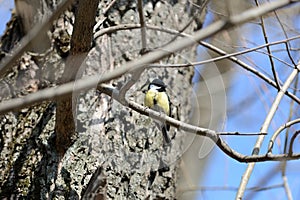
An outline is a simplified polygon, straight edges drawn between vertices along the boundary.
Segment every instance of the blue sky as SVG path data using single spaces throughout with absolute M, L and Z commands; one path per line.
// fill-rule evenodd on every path
M 236 73 L 232 81 L 233 86 L 230 92 L 227 96 L 228 107 L 231 108 L 239 104 L 240 101 L 248 97 L 248 95 L 256 95 L 257 99 L 253 100 L 247 104 L 247 108 L 239 110 L 238 112 L 228 116 L 225 126 L 224 131 L 255 132 L 259 131 L 265 117 L 277 91 L 250 73 L 236 66 Z M 230 158 L 218 149 L 216 147 L 214 151 L 211 155 L 203 180 L 200 184 L 201 186 L 238 187 L 241 178 L 247 166 L 246 164 L 238 162 Z M 248 187 L 265 187 L 282 183 L 280 172 L 276 171 L 279 162 L 264 162 L 257 164 L 251 177 Z M 300 182 L 300 161 L 290 161 L 288 164 L 287 174 L 294 199 L 300 199 L 300 192 L 299 188 Z M 252 149 L 257 137 L 239 137 L 227 136 L 226 140 L 231 147 L 244 154 L 251 154 Z M 268 57 L 263 54 L 255 52 L 246 55 L 248 59 L 244 56 L 238 56 L 251 65 L 255 63 L 259 70 L 266 73 L 272 78 Z M 290 99 L 285 97 L 276 113 L 269 131 L 271 133 L 281 125 L 286 122 L 289 112 Z M 250 48 L 258 44 L 263 44 L 264 42 L 261 32 L 261 28 L 255 24 L 248 24 L 241 27 L 247 30 L 252 30 L 242 36 L 246 39 L 254 43 L 246 45 Z M 209 190 L 211 191 L 198 192 L 198 199 L 234 199 L 237 190 Z M 0 0 L 0 34 L 1 36 L 10 17 L 13 4 L 13 0 Z M 281 186 L 280 188 L 256 192 L 254 198 L 257 199 L 285 199 L 286 197 L 284 190 Z M 284 39 L 281 30 L 277 25 L 268 27 L 269 40 L 274 41 Z M 280 80 L 284 81 L 292 70 L 276 60 L 275 62 L 276 67 L 279 73 Z M 291 63 L 287 55 L 283 50 L 274 54 L 286 62 Z M 294 35 L 299 34 L 299 24 L 294 23 Z M 272 50 L 279 49 L 283 49 L 283 45 L 271 46 Z M 299 47 L 300 40 L 296 40 L 292 43 L 295 47 Z M 299 117 L 299 106 L 294 108 L 297 117 Z M 299 52 L 293 52 L 296 63 L 299 56 L 296 57 Z M 268 139 L 266 139 L 262 150 L 264 153 Z M 298 126 L 293 126 L 292 132 L 300 128 Z M 280 136 L 281 145 L 284 138 L 282 133 Z M 268 179 L 263 185 L 260 181 Z M 300 19 L 295 18 L 294 21 L 299 22 Z M 276 152 L 278 153 L 279 148 L 275 147 Z M 299 144 L 299 140 L 296 140 L 296 144 Z M 294 149 L 299 152 L 300 148 Z M 250 193 L 247 191 L 245 197 Z M 273 172 L 270 177 L 269 172 Z
M 230 92 L 227 96 L 228 108 L 233 108 L 246 98 L 255 95 L 254 99 L 249 98 L 244 107 L 238 107 L 237 112 L 232 114 L 228 113 L 224 131 L 255 132 L 259 132 L 266 116 L 276 95 L 277 91 L 264 82 L 260 80 L 254 75 L 235 65 L 235 75 L 232 81 L 232 85 Z M 238 188 L 242 176 L 247 166 L 247 164 L 237 162 L 227 156 L 216 147 L 214 151 L 210 156 L 210 159 L 202 181 L 200 185 L 204 187 L 208 186 L 229 187 Z M 283 183 L 281 175 L 281 171 L 278 171 L 279 162 L 264 162 L 262 163 L 257 163 L 247 187 L 266 187 Z M 244 41 L 238 50 L 242 50 L 263 44 L 265 43 L 261 28 L 258 24 L 253 23 L 249 23 L 239 27 L 243 34 L 239 40 Z M 244 56 L 237 56 L 242 60 L 272 78 L 272 74 L 268 55 L 257 52 L 249 53 Z M 289 161 L 286 171 L 289 183 L 294 199 L 300 199 L 300 192 L 299 188 L 300 182 L 300 161 Z M 232 148 L 243 154 L 250 155 L 254 144 L 256 141 L 256 137 L 249 137 L 227 136 L 225 139 Z M 269 130 L 270 135 L 281 125 L 287 121 L 290 109 L 290 98 L 284 97 L 276 113 Z M 283 187 L 256 192 L 254 196 L 248 196 L 250 192 L 245 192 L 245 199 L 251 198 L 256 199 L 286 199 L 286 195 Z M 234 199 L 236 194 L 236 189 L 231 190 L 210 190 L 202 192 L 198 192 L 198 199 Z M 286 39 L 278 23 L 266 19 L 266 25 L 269 42 Z M 293 69 L 274 59 L 275 66 L 281 81 L 284 82 Z M 292 64 L 286 52 L 287 51 L 278 51 L 272 54 L 285 62 Z M 278 153 L 283 151 L 284 131 L 276 142 L 282 147 L 275 145 L 273 153 Z M 294 23 L 293 30 L 288 36 L 299 35 L 299 22 L 299 16 L 292 19 Z M 293 119 L 300 117 L 299 106 L 295 105 L 293 108 L 294 115 Z M 272 51 L 286 49 L 283 44 L 270 47 Z M 266 150 L 270 136 L 268 135 L 265 140 L 261 152 L 266 152 Z M 291 52 L 296 63 L 299 58 L 299 52 Z M 296 40 L 291 43 L 294 48 L 299 48 L 299 40 Z M 296 147 L 294 151 L 299 153 L 299 140 L 295 140 Z M 290 132 L 292 133 L 300 128 L 298 124 L 291 128 Z M 211 24 L 212 13 L 208 13 L 206 20 Z M 201 61 L 201 53 L 206 50 L 201 47 L 199 53 Z
M 6 25 L 6 24 L 9 20 L 11 16 L 11 9 L 15 8 L 14 7 L 14 5 L 13 0 L 0 0 L 0 35 L 2 35 L 5 29 Z

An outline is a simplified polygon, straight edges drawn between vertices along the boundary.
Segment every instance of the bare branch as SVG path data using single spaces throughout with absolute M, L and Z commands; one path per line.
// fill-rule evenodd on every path
M 283 185 L 286 193 L 287 197 L 288 200 L 293 200 L 292 194 L 289 186 L 288 181 L 286 174 L 286 166 L 287 162 L 285 161 L 283 161 L 282 172 Z
M 284 34 L 286 39 L 287 39 L 289 38 L 283 25 L 277 13 L 277 11 L 274 11 L 275 16 L 280 25 L 281 28 Z M 286 50 L 287 53 L 289 58 L 293 64 L 293 65 L 297 65 L 296 64 L 294 60 L 291 55 L 290 50 L 290 43 L 286 42 L 285 44 Z
M 237 191 L 238 189 L 238 187 L 228 186 L 194 186 L 196 187 L 191 187 L 185 188 L 179 191 L 178 192 L 178 193 L 182 193 L 190 191 Z M 276 184 L 274 185 L 273 185 L 265 187 L 250 187 L 245 190 L 250 191 L 254 191 L 256 192 L 269 190 L 273 189 L 277 189 L 283 187 L 283 184 Z
M 141 37 L 142 47 L 141 51 L 142 53 L 146 51 L 147 47 L 146 29 L 146 25 L 145 20 L 143 9 L 143 1 L 141 0 L 137 0 L 138 2 L 137 6 L 138 10 L 139 17 L 141 29 Z
M 280 90 L 280 85 L 277 74 L 275 67 L 275 65 L 271 55 L 272 55 L 271 50 L 269 46 L 267 46 L 267 51 L 269 55 L 270 65 L 271 63 L 271 69 L 273 74 L 274 80 L 276 84 L 278 90 Z M 264 20 L 262 15 L 260 18 L 261 24 L 262 29 L 266 45 L 268 43 L 269 43 L 267 34 L 266 29 L 264 24 Z M 259 6 L 260 6 L 259 2 L 256 0 L 255 1 L 256 5 Z
M 290 144 L 288 155 L 292 155 L 293 153 L 293 147 L 294 141 L 296 138 L 300 133 L 300 131 L 296 131 L 293 135 L 291 139 Z
M 161 113 L 145 107 L 137 103 L 132 101 L 127 102 L 128 107 L 143 115 L 145 115 L 158 120 L 164 121 L 168 124 L 176 128 L 178 128 L 189 133 L 193 133 L 200 136 L 204 136 L 209 138 L 216 143 L 216 144 L 225 154 L 234 159 L 240 162 L 256 162 L 271 161 L 275 161 L 292 160 L 300 158 L 300 154 L 287 155 L 287 154 L 272 155 L 268 154 L 262 155 L 254 155 L 248 156 L 241 154 L 229 147 L 227 143 L 219 136 L 218 132 L 212 130 L 191 125 L 181 121 L 175 119 Z M 101 92 L 106 94 L 113 98 L 114 98 L 114 94 L 116 89 L 112 87 L 104 85 L 100 85 L 96 88 Z
M 236 160 L 240 162 L 252 162 L 275 161 L 292 160 L 300 158 L 300 154 L 286 155 L 287 154 L 273 155 L 268 154 L 262 155 L 257 155 L 247 156 L 239 153 L 229 147 L 222 139 L 219 134 L 225 134 L 225 132 L 218 132 L 208 129 L 198 127 L 179 121 L 155 111 L 144 107 L 132 101 L 127 102 L 128 107 L 144 115 L 149 116 L 153 118 L 166 121 L 169 124 L 184 131 L 207 137 L 213 140 L 220 149 L 227 155 Z M 12 110 L 12 108 L 21 108 L 32 104 L 38 102 L 45 100 L 49 100 L 57 98 L 60 98 L 65 95 L 71 94 L 72 91 L 80 91 L 87 88 L 92 88 L 92 86 L 86 84 L 84 85 L 81 83 L 87 83 L 90 78 L 90 76 L 81 80 L 74 86 L 73 82 L 61 85 L 55 88 L 51 88 L 42 90 L 36 93 L 30 94 L 23 98 L 18 98 L 3 102 L 0 105 L 0 114 L 2 114 L 5 109 Z M 114 98 L 114 89 L 107 87 L 97 87 L 104 93 Z
M 0 103 L 0 114 L 16 109 L 25 107 L 42 101 L 49 100 L 63 96 L 71 94 L 73 92 L 77 92 L 83 90 L 87 90 L 93 88 L 97 84 L 103 83 L 119 77 L 131 70 L 144 68 L 143 67 L 147 64 L 154 62 L 169 55 L 174 52 L 185 48 L 191 45 L 196 41 L 198 41 L 215 34 L 223 29 L 227 29 L 235 24 L 228 25 L 223 21 L 218 21 L 204 29 L 197 31 L 194 35 L 189 38 L 184 38 L 180 40 L 174 42 L 164 48 L 164 51 L 159 49 L 142 56 L 141 58 L 134 61 L 128 63 L 124 66 L 117 69 L 111 72 L 102 75 L 100 79 L 98 75 L 90 76 L 77 81 L 76 82 L 79 87 L 73 88 L 73 82 L 66 84 L 58 91 L 54 88 L 45 89 L 38 92 L 19 99 L 14 99 L 6 101 Z M 232 17 L 233 21 L 237 21 L 235 25 L 245 22 L 252 19 L 254 10 L 258 10 L 257 13 L 261 14 L 261 15 L 278 8 L 289 5 L 288 1 L 283 0 L 265 4 L 258 8 L 251 9 L 239 15 Z M 250 13 L 247 19 L 245 18 L 245 14 Z M 238 22 L 237 19 L 241 19 Z M 17 58 L 14 55 L 13 58 Z
M 77 10 L 75 14 L 75 22 L 71 39 L 71 44 L 70 55 L 67 59 L 67 63 L 65 67 L 64 72 L 60 81 L 60 82 L 65 83 L 75 79 L 75 77 L 81 64 L 85 58 L 92 46 L 93 34 L 93 28 L 95 24 L 95 18 L 98 6 L 99 0 L 85 0 L 87 1 L 82 1 L 78 3 Z
M 127 92 L 139 79 L 145 68 L 146 67 L 142 68 L 132 71 L 131 74 L 130 80 L 127 81 L 122 87 L 119 92 L 120 93 L 115 93 L 115 95 L 120 101 L 123 105 L 126 104 L 125 97 L 125 96 Z
M 145 65 L 152 63 L 173 53 L 180 50 L 185 48 L 209 36 L 211 36 L 224 29 L 227 29 L 233 26 L 247 21 L 253 19 L 253 12 L 258 11 L 257 13 L 262 15 L 275 9 L 285 6 L 289 5 L 289 1 L 283 0 L 265 4 L 258 8 L 254 8 L 247 11 L 246 12 L 232 17 L 233 21 L 236 21 L 236 24 L 228 24 L 224 21 L 220 21 L 216 22 L 204 29 L 199 30 L 192 36 L 188 38 L 184 38 L 176 41 L 166 46 L 163 51 L 159 49 L 155 51 L 149 53 L 134 61 L 129 62 L 123 66 L 111 72 L 104 74 L 99 79 L 99 75 L 95 75 L 76 81 L 78 87 L 74 88 L 73 86 L 74 82 L 69 83 L 62 86 L 58 92 L 55 88 L 44 89 L 38 92 L 19 99 L 14 99 L 6 101 L 0 103 L 0 114 L 16 109 L 22 108 L 43 101 L 48 100 L 57 99 L 61 96 L 69 95 L 73 92 L 76 92 L 93 88 L 95 85 L 106 82 L 119 77 L 131 70 L 139 69 L 144 68 Z M 245 18 L 245 14 L 249 13 L 248 18 Z M 12 58 L 16 58 L 18 56 L 13 56 Z M 256 71 L 252 72 L 256 74 Z
M 238 136 L 253 136 L 262 135 L 266 135 L 266 133 L 246 133 L 232 132 L 218 132 L 218 135 L 223 135 Z
M 251 20 L 270 12 L 271 12 L 280 8 L 282 8 L 288 5 L 290 5 L 294 3 L 300 3 L 297 1 L 285 0 L 279 1 L 279 0 L 275 2 L 270 2 L 262 4 L 261 6 L 256 9 L 255 8 L 249 9 L 249 10 L 238 15 L 233 15 L 235 16 L 230 17 L 230 24 L 236 24 Z
M 142 69 L 139 69 L 131 71 L 131 75 L 130 80 L 127 81 L 121 88 L 119 93 L 114 93 L 117 95 L 119 95 L 119 100 L 124 104 L 126 103 L 125 98 L 126 93 L 139 79 L 141 75 L 145 68 L 140 68 Z M 147 52 L 147 45 L 146 30 L 146 26 L 145 19 L 143 11 L 143 2 L 142 0 L 138 0 L 138 4 L 137 5 L 140 22 L 141 32 L 141 41 L 142 45 L 140 53 L 143 54 Z
M 255 51 L 258 53 L 260 53 L 266 55 L 270 58 L 273 58 L 283 64 L 289 67 L 294 68 L 295 65 L 291 64 L 286 61 L 282 60 L 284 59 L 277 58 L 279 57 L 272 55 L 274 54 L 270 54 L 267 52 L 259 50 Z M 280 84 L 281 82 L 278 78 L 278 83 Z
M 290 76 L 289 76 L 279 92 L 278 93 L 267 116 L 266 116 L 263 126 L 262 124 L 261 132 L 263 133 L 267 133 L 270 124 L 274 116 L 280 102 L 284 94 L 287 90 L 296 76 L 298 75 L 300 66 L 299 62 L 295 69 L 291 72 Z M 238 192 L 237 191 L 236 199 L 242 199 L 243 195 L 244 195 L 245 189 L 253 170 L 255 165 L 255 162 L 251 163 L 249 163 L 247 168 L 241 180 Z M 259 152 L 263 141 L 265 137 L 264 135 L 259 135 L 251 155 L 257 155 Z
M 279 1 L 264 4 L 258 8 L 254 8 L 240 14 L 230 17 L 227 21 L 221 20 L 216 22 L 212 24 L 206 28 L 199 31 L 194 34 L 192 38 L 194 41 L 189 40 L 191 39 L 183 39 L 166 46 L 166 48 L 173 47 L 172 52 L 178 51 L 191 45 L 196 41 L 202 40 L 219 32 L 223 30 L 231 28 L 237 25 L 241 24 L 275 10 L 289 5 L 298 1 L 281 0 L 277 0 Z M 58 8 L 48 19 L 45 23 L 41 23 L 41 25 L 37 25 L 28 35 L 24 37 L 20 43 L 20 46 L 13 51 L 15 53 L 10 57 L 5 59 L 0 66 L 0 78 L 4 75 L 5 71 L 11 68 L 14 64 L 29 47 L 30 43 L 42 32 L 41 30 L 47 29 L 56 18 L 74 1 L 72 0 L 66 0 L 58 6 Z M 149 57 L 157 57 L 157 59 L 165 57 L 167 53 L 163 53 L 158 50 L 157 51 L 147 56 Z M 161 56 L 156 55 L 160 54 Z
M 293 125 L 297 123 L 300 123 L 300 118 L 290 121 L 283 125 L 278 128 L 272 136 L 272 137 L 269 142 L 268 149 L 268 153 L 272 153 L 273 146 L 275 142 L 275 141 L 278 136 L 284 129 L 288 128 Z
M 236 63 L 237 64 L 241 66 L 248 71 L 249 71 L 257 76 L 263 80 L 270 85 L 278 89 L 275 82 L 267 77 L 267 76 L 260 72 L 255 69 L 249 65 L 243 62 L 235 57 L 230 56 L 229 59 Z M 286 90 L 283 92 L 286 94 L 294 100 L 299 104 L 300 104 L 300 99 L 291 93 Z M 213 49 L 214 49 L 220 53 L 223 53 L 225 56 L 226 54 L 227 53 L 222 50 L 218 49 L 218 48 L 207 43 L 201 43 L 205 45 L 205 46 L 210 48 Z
M 203 11 L 204 9 L 207 5 L 209 1 L 210 0 L 206 0 L 201 3 L 201 6 L 200 6 L 196 4 L 191 1 L 190 2 L 192 5 L 198 8 L 197 12 L 193 12 L 193 16 L 191 18 L 186 24 L 184 27 L 177 31 L 177 32 L 173 38 L 165 44 L 168 44 L 176 40 L 178 36 L 181 36 L 184 31 L 188 28 L 197 17 L 199 17 Z
M 204 29 L 198 31 L 189 38 L 183 38 L 172 43 L 166 46 L 163 50 L 159 49 L 149 53 L 134 61 L 128 63 L 124 66 L 117 69 L 109 73 L 104 74 L 100 79 L 98 75 L 91 76 L 77 81 L 79 87 L 73 88 L 74 82 L 63 85 L 57 90 L 54 88 L 46 89 L 19 99 L 15 99 L 1 103 L 0 106 L 1 113 L 7 112 L 13 109 L 24 107 L 45 100 L 62 98 L 62 96 L 69 95 L 73 92 L 89 89 L 100 83 L 103 83 L 119 77 L 132 70 L 141 70 L 146 65 L 161 59 L 177 51 L 179 51 L 221 31 L 228 29 L 240 24 L 248 21 L 254 18 L 290 4 L 292 2 L 285 0 L 284 0 L 274 2 L 265 4 L 257 8 L 251 9 L 243 13 L 231 17 L 227 20 L 221 20 L 214 23 Z M 224 152 L 226 152 L 236 159 L 241 159 L 240 155 L 233 151 L 218 138 L 220 137 L 215 134 L 210 133 L 213 140 L 218 142 L 216 144 L 223 148 Z M 12 67 L 13 60 L 17 59 L 26 49 L 26 45 L 22 45 L 20 50 L 9 60 L 10 65 L 3 65 L 0 69 L 6 69 L 11 65 Z M 254 161 L 257 159 L 271 159 L 263 156 L 260 158 L 246 157 L 246 159 L 242 156 L 244 161 Z M 34 35 L 38 34 L 37 32 L 33 32 L 25 41 L 28 43 L 32 41 Z M 294 156 L 287 158 L 285 155 L 276 157 L 273 159 L 294 159 Z M 187 130 L 194 130 L 190 127 L 187 127 Z M 33 30 L 39 30 L 40 26 Z M 202 134 L 207 134 L 209 133 L 202 132 Z M 53 14 L 51 20 L 55 15 Z M 202 130 L 197 130 L 201 132 Z
M 202 61 L 184 64 L 152 64 L 148 67 L 166 67 L 170 68 L 175 67 L 186 67 L 200 65 L 225 59 L 229 59 L 260 78 L 270 85 L 277 89 L 276 82 L 257 70 L 239 59 L 235 56 L 243 54 L 257 50 L 268 46 L 275 45 L 283 43 L 300 38 L 300 36 L 296 36 L 288 39 L 278 41 L 266 44 L 245 50 L 234 53 L 228 53 L 211 44 L 201 41 L 198 43 L 205 47 L 223 56 L 220 56 L 215 58 L 209 59 Z M 140 28 L 140 25 L 136 24 L 123 24 L 103 29 L 95 34 L 95 37 L 99 37 L 105 34 L 112 33 L 116 31 L 133 29 Z M 162 31 L 167 33 L 174 34 L 179 34 L 179 32 L 175 30 L 148 25 L 147 24 L 147 28 L 154 30 Z M 288 91 L 287 90 L 285 94 L 295 101 L 300 105 L 300 100 L 297 96 L 293 94 Z M 190 37 L 192 36 L 184 33 L 180 33 L 181 36 Z

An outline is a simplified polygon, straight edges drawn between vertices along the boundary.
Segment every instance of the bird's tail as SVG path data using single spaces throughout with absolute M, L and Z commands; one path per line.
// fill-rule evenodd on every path
M 164 143 L 165 145 L 169 145 L 171 142 L 171 140 L 168 134 L 167 127 L 165 124 L 163 127 L 162 125 L 162 131 Z

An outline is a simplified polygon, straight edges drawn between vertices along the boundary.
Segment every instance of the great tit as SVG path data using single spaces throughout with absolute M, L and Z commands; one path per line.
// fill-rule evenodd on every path
M 145 97 L 144 102 L 145 106 L 149 107 L 150 108 L 159 112 L 163 112 L 169 116 L 171 115 L 171 110 L 169 97 L 166 92 L 166 86 L 162 80 L 158 79 L 154 79 L 149 85 Z M 163 134 L 164 144 L 169 144 L 171 141 L 168 135 L 167 131 L 169 131 L 170 127 L 170 126 L 163 122 L 157 122 L 157 123 Z

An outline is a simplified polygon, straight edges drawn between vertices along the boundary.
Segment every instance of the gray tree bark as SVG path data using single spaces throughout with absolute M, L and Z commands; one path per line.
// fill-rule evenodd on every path
M 95 199 L 175 199 L 178 179 L 177 172 L 180 157 L 184 153 L 183 144 L 186 134 L 179 130 L 171 128 L 170 135 L 172 139 L 172 146 L 163 149 L 162 136 L 151 118 L 143 116 L 118 103 L 95 89 L 85 93 L 73 94 L 72 109 L 69 113 L 76 121 L 75 125 L 76 133 L 70 138 L 73 142 L 62 157 L 57 151 L 57 145 L 64 145 L 54 140 L 58 133 L 55 130 L 57 106 L 56 102 L 48 102 L 1 116 L 0 129 L 1 133 L 0 154 L 1 179 L 0 192 L 1 198 L 63 199 L 78 199 L 82 198 Z M 75 32 L 74 27 L 74 9 L 69 9 L 54 24 L 52 29 L 48 32 L 53 48 L 44 55 L 38 55 L 27 52 L 1 82 L 1 88 L 7 95 L 0 98 L 6 99 L 23 95 L 58 83 L 58 79 L 63 76 L 65 65 L 65 60 L 69 55 L 71 34 Z M 134 29 L 115 32 L 95 39 L 94 46 L 89 52 L 85 60 L 76 73 L 75 80 L 79 77 L 98 73 L 100 78 L 105 72 L 121 66 L 125 62 L 136 59 L 141 55 L 142 46 L 140 29 Z M 127 97 L 143 105 L 144 92 L 150 79 L 159 77 L 168 85 L 167 91 L 171 97 L 172 103 L 172 116 L 187 122 L 192 108 L 192 101 L 190 97 L 192 92 L 191 81 L 193 74 L 193 68 L 174 69 L 162 68 L 149 68 L 144 72 L 136 83 L 127 93 Z M 144 12 L 146 24 L 156 25 L 162 29 L 167 28 L 181 31 L 190 20 L 192 24 L 186 28 L 185 32 L 189 33 L 201 27 L 201 12 L 197 13 L 194 6 L 187 1 L 144 1 Z M 102 20 L 102 25 L 98 29 L 110 27 L 121 24 L 139 24 L 139 20 L 135 1 L 100 1 L 97 12 L 96 23 Z M 173 40 L 174 35 L 158 30 L 146 29 L 146 35 L 148 52 L 162 47 L 167 43 Z M 162 61 L 169 64 L 176 63 L 185 63 L 195 59 L 196 54 L 195 47 L 175 53 Z M 129 74 L 109 83 L 119 88 L 132 78 Z M 6 39 L 10 36 L 8 32 L 2 39 L 2 47 L 12 46 L 13 41 Z M 51 11 L 56 5 L 52 2 L 46 2 Z M 28 27 L 24 21 L 22 26 Z M 109 10 L 103 9 L 109 7 L 113 3 Z M 42 0 L 39 5 L 44 5 Z M 199 1 L 198 6 L 203 2 Z

